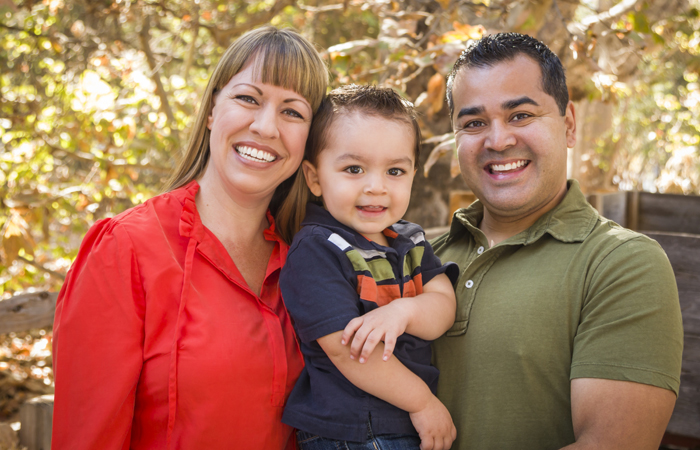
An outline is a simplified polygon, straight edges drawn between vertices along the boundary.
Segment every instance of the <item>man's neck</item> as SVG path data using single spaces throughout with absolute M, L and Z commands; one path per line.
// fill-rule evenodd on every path
M 563 199 L 567 192 L 567 186 L 565 183 L 563 188 L 547 202 L 536 209 L 520 215 L 507 215 L 501 214 L 497 211 L 492 211 L 485 207 L 484 210 L 484 215 L 479 225 L 479 229 L 483 232 L 487 240 L 489 248 L 494 246 L 526 230 L 534 224 L 538 219 L 558 205 Z

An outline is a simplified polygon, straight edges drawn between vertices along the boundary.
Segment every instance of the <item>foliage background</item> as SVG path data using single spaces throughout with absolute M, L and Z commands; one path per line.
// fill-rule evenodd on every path
M 0 0 L 0 293 L 0 299 L 27 290 L 58 290 L 88 228 L 97 220 L 112 216 L 157 194 L 183 148 L 207 77 L 229 43 L 244 31 L 264 23 L 294 27 L 316 43 L 331 68 L 333 86 L 348 83 L 376 83 L 394 87 L 415 102 L 422 114 L 424 172 L 416 180 L 408 218 L 427 227 L 446 224 L 449 213 L 449 191 L 467 188 L 459 177 L 447 111 L 444 105 L 444 77 L 467 42 L 489 32 L 518 31 L 534 35 L 549 45 L 564 61 L 579 125 L 578 145 L 570 153 L 571 172 L 589 192 L 622 188 L 691 194 L 700 194 L 700 0 L 417 0 L 251 1 L 223 0 Z M 12 372 L 15 378 L 50 381 L 50 332 L 0 336 L 0 374 Z

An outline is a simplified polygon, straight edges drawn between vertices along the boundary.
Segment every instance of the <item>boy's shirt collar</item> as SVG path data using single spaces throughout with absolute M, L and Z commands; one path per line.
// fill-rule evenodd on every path
M 411 237 L 418 233 L 424 234 L 422 228 L 418 225 L 404 220 L 400 220 L 396 223 L 386 228 L 382 233 L 389 238 L 390 247 L 385 247 L 373 241 L 369 240 L 356 231 L 338 221 L 323 207 L 314 203 L 307 203 L 307 209 L 306 216 L 302 223 L 302 226 L 316 225 L 321 226 L 339 235 L 355 248 L 359 248 L 365 250 L 380 250 L 386 252 L 396 252 L 400 254 L 404 253 L 414 247 L 415 244 Z

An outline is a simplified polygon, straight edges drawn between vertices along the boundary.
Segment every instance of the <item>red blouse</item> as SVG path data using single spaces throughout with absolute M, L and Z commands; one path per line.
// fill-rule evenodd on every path
M 203 226 L 194 203 L 199 185 L 194 181 L 184 187 L 156 197 L 113 218 L 99 221 L 87 233 L 58 298 L 54 328 L 55 399 L 52 449 L 156 449 L 235 448 L 279 450 L 293 447 L 292 429 L 280 422 L 284 404 L 304 364 L 287 311 L 283 304 L 278 285 L 279 271 L 285 260 L 288 248 L 275 233 L 272 217 L 268 214 L 271 225 L 264 233 L 265 238 L 276 243 L 268 265 L 260 297 L 251 291 L 220 241 Z

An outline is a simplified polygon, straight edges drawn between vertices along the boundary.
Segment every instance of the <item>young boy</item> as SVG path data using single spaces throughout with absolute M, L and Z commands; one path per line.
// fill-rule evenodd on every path
M 296 233 L 280 278 L 283 297 L 298 333 L 306 365 L 287 403 L 282 421 L 299 429 L 297 436 L 301 449 L 369 448 L 448 449 L 457 435 L 449 413 L 434 395 L 439 371 L 431 366 L 430 341 L 442 335 L 454 322 L 455 298 L 449 277 L 457 277 L 456 264 L 442 265 L 431 249 L 420 226 L 401 220 L 407 209 L 420 146 L 420 132 L 412 106 L 391 89 L 351 85 L 331 91 L 314 118 L 302 167 L 308 189 L 324 206 L 309 202 L 302 230 Z M 300 195 L 299 208 L 304 208 L 304 195 Z M 375 346 L 384 340 L 384 349 Z

